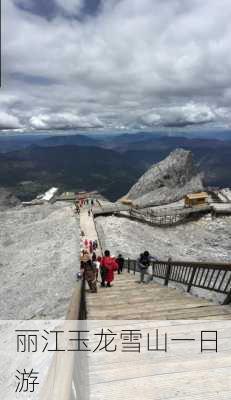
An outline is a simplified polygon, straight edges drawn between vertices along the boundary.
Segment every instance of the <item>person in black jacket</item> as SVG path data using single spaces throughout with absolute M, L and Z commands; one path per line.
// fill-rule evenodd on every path
M 120 253 L 119 255 L 116 260 L 116 261 L 118 265 L 118 274 L 122 273 L 124 265 L 124 259 Z
M 153 275 L 149 273 L 149 268 L 151 264 L 151 261 L 157 261 L 157 258 L 150 255 L 148 251 L 144 251 L 144 253 L 140 254 L 140 256 L 137 261 L 138 266 L 140 271 L 140 279 L 139 283 L 145 283 L 144 278 L 145 275 L 147 275 L 147 279 L 146 283 L 149 283 L 151 279 L 152 281 Z

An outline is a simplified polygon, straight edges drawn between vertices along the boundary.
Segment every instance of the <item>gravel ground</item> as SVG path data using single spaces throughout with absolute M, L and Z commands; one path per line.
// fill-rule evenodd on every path
M 79 266 L 79 222 L 73 213 L 72 207 L 68 204 L 60 203 L 23 208 L 19 207 L 0 213 L 0 255 L 0 319 L 52 319 L 61 318 L 65 316 L 75 281 L 75 276 Z
M 212 220 L 209 216 L 201 218 L 200 220 L 191 222 L 173 227 L 154 227 L 124 218 L 111 216 L 109 217 L 99 217 L 96 219 L 97 229 L 100 235 L 103 246 L 103 248 L 109 248 L 114 255 L 121 251 L 125 257 L 136 258 L 142 251 L 147 250 L 160 259 L 165 260 L 171 257 L 176 260 L 203 261 L 214 261 L 229 262 L 231 258 L 231 248 L 230 244 L 231 238 L 231 217 L 219 218 Z
M 197 221 L 191 222 L 173 227 L 164 228 L 154 227 L 124 218 L 111 216 L 109 217 L 100 217 L 96 218 L 97 229 L 103 249 L 108 248 L 114 256 L 121 252 L 125 258 L 136 259 L 143 250 L 148 250 L 151 254 L 162 260 L 166 260 L 171 256 L 173 260 L 196 261 L 205 261 L 230 262 L 231 258 L 231 217 L 219 218 L 212 220 L 210 216 L 206 216 Z M 221 302 L 225 299 L 223 295 L 218 294 L 204 290 L 193 288 L 191 293 L 217 302 Z M 185 291 L 185 287 L 171 282 L 170 286 L 177 287 L 181 290 Z

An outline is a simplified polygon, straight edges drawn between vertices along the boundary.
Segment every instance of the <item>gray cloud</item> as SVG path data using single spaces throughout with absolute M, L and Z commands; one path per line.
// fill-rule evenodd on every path
M 166 109 L 155 110 L 146 114 L 141 118 L 141 122 L 145 125 L 152 127 L 158 126 L 171 127 L 184 127 L 192 125 L 198 125 L 203 124 L 210 123 L 216 120 L 216 116 L 214 112 L 206 105 L 189 103 L 184 106 L 180 107 L 170 107 Z
M 176 127 L 205 124 L 230 127 L 231 78 L 230 74 L 231 60 L 230 44 L 231 40 L 231 0 L 190 0 L 165 0 L 104 0 L 96 15 L 90 15 L 80 20 L 71 20 L 60 14 L 54 15 L 51 20 L 18 7 L 16 1 L 9 0 L 3 4 L 3 17 L 6 22 L 3 37 L 4 71 L 3 69 L 4 95 L 15 100 L 11 102 L 1 102 L 1 111 L 18 118 L 19 124 L 36 129 L 61 129 L 66 126 L 77 127 L 103 127 L 109 129 L 137 127 Z M 57 6 L 70 15 L 77 13 L 84 8 L 84 0 L 74 1 L 55 0 Z

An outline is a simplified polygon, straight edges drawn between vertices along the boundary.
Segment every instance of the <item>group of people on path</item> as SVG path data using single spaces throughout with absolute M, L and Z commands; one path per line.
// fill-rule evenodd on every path
M 103 257 L 97 256 L 95 251 L 98 247 L 92 247 L 94 242 L 96 246 L 97 241 L 85 241 L 85 245 L 86 249 L 82 250 L 81 261 L 81 273 L 84 274 L 89 286 L 90 291 L 93 293 L 97 293 L 97 283 L 100 283 L 101 287 L 110 287 L 114 279 L 114 274 L 117 270 L 118 274 L 123 273 L 124 263 L 124 258 L 120 253 L 118 257 L 111 256 L 109 250 L 106 250 Z M 137 283 L 149 283 L 153 277 L 153 274 L 149 271 L 153 261 L 157 261 L 157 258 L 150 255 L 148 251 L 144 251 L 137 260 L 137 265 L 140 272 L 140 279 Z M 101 282 L 99 282 L 99 273 L 101 278 Z
M 81 273 L 84 274 L 85 278 L 87 281 L 89 286 L 90 292 L 95 293 L 97 292 L 97 283 L 99 282 L 98 278 L 100 272 L 101 280 L 101 287 L 111 287 L 111 283 L 113 282 L 114 278 L 114 274 L 117 270 L 119 274 L 122 273 L 124 265 L 124 259 L 121 254 L 116 258 L 110 255 L 110 251 L 106 250 L 103 257 L 97 256 L 93 250 L 92 255 L 88 250 L 84 249 L 86 250 L 82 250 L 81 259 Z
M 95 201 L 94 199 L 90 199 L 86 198 L 87 199 L 76 199 L 75 202 L 75 213 L 80 214 L 80 210 L 86 206 L 88 209 L 88 215 L 90 216 L 92 209 L 95 205 Z
M 84 244 L 86 250 L 87 248 L 90 254 L 91 254 L 98 249 L 98 241 L 96 240 L 89 240 L 85 239 Z

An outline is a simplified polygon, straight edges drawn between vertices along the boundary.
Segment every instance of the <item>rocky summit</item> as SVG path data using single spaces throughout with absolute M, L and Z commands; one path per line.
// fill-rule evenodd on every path
M 183 149 L 176 149 L 164 160 L 150 167 L 148 170 L 137 182 L 130 190 L 127 195 L 127 198 L 132 200 L 137 205 L 142 207 L 154 205 L 167 204 L 178 200 L 188 193 L 200 191 L 204 189 L 201 177 L 194 164 L 192 153 Z

